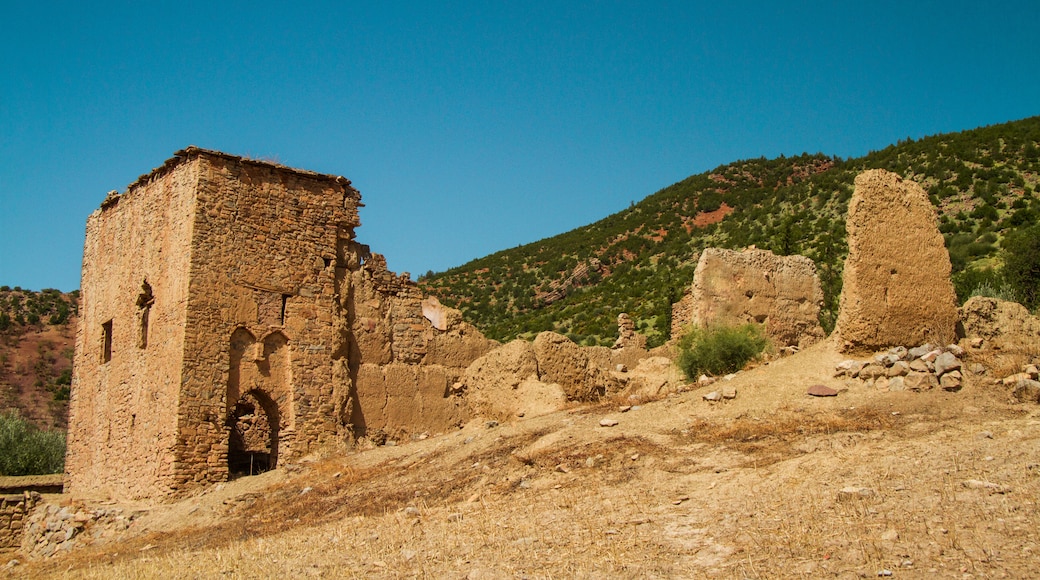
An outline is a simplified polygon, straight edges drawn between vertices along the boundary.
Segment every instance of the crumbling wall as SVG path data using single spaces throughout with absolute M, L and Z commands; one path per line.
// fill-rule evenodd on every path
M 357 435 L 378 431 L 393 437 L 425 432 L 440 432 L 463 423 L 470 417 L 470 411 L 457 389 L 453 389 L 469 365 L 499 344 L 486 338 L 474 327 L 463 322 L 460 312 L 440 305 L 435 299 L 423 299 L 418 287 L 406 274 L 398 276 L 387 270 L 386 261 L 381 255 L 371 254 L 365 258 L 364 267 L 354 276 L 355 292 L 352 332 L 357 344 L 356 394 L 348 423 Z
M 958 316 L 955 292 L 950 278 L 951 264 L 942 234 L 938 231 L 936 211 L 921 186 L 885 170 L 868 170 L 857 176 L 846 223 L 849 253 L 844 266 L 843 285 L 835 331 L 844 350 L 875 350 L 895 345 L 948 344 L 954 341 Z
M 0 496 L 0 553 L 20 549 L 26 524 L 32 511 L 41 496 L 34 492 L 24 492 L 26 493 Z
M 814 263 L 804 256 L 778 256 L 766 250 L 750 249 L 741 252 L 717 248 L 709 248 L 702 251 L 694 276 L 689 306 L 689 320 L 680 321 L 673 318 L 673 325 L 694 324 L 699 326 L 744 324 L 751 322 L 763 325 L 766 333 L 778 346 L 809 346 L 826 336 L 819 322 L 819 314 L 824 298 Z

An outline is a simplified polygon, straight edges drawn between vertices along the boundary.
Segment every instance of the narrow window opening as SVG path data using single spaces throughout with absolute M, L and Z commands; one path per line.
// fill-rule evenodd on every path
M 112 319 L 102 324 L 102 353 L 101 362 L 106 363 L 110 361 L 112 357 Z
M 323 257 L 323 260 L 325 268 L 328 268 L 332 263 L 332 258 L 327 257 Z
M 286 309 L 287 302 L 290 295 L 286 294 L 282 294 L 281 305 L 279 320 L 279 322 L 282 326 L 285 323 Z
M 140 325 L 140 333 L 138 339 L 138 347 L 142 349 L 147 348 L 149 320 L 150 310 L 155 301 L 150 284 L 145 280 L 142 285 L 142 291 L 137 300 L 138 313 Z

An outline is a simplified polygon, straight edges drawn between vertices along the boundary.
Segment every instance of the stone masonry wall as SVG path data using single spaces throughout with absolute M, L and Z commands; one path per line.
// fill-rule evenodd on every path
M 462 321 L 458 312 L 425 307 L 415 282 L 387 270 L 385 259 L 354 240 L 361 195 L 344 179 L 190 147 L 130 186 L 122 196 L 113 192 L 88 221 L 82 287 L 84 302 L 77 341 L 66 468 L 67 491 L 75 495 L 152 497 L 179 493 L 225 480 L 244 465 L 251 471 L 259 448 L 263 470 L 321 449 L 337 448 L 372 430 L 402 434 L 444 430 L 468 419 L 468 411 L 452 388 L 469 364 L 496 344 Z M 242 442 L 240 420 L 249 415 L 249 432 L 270 433 L 268 445 Z
M 26 492 L 22 494 L 0 496 L 0 553 L 20 549 L 25 526 L 34 507 L 40 497 L 38 493 Z
M 339 436 L 336 410 L 347 401 L 346 386 L 335 380 L 333 368 L 344 341 L 331 322 L 338 315 L 336 267 L 347 258 L 339 248 L 353 238 L 360 196 L 345 179 L 302 172 L 228 156 L 200 154 L 186 327 L 182 389 L 176 416 L 180 435 L 176 451 L 175 487 L 221 481 L 227 478 L 228 415 L 236 400 L 250 391 L 270 402 L 277 426 L 278 460 L 292 460 Z M 243 356 L 232 357 L 232 335 L 236 333 Z
M 111 194 L 87 222 L 81 289 L 82 304 L 76 342 L 67 447 L 67 492 L 90 495 L 106 488 L 123 495 L 156 495 L 169 491 L 177 433 L 176 410 L 179 400 L 188 290 L 188 272 L 198 169 L 197 159 L 138 182 L 122 195 Z M 146 282 L 151 290 L 151 304 L 137 305 Z M 143 313 L 147 311 L 147 341 L 142 343 Z M 106 333 L 109 343 L 106 356 Z

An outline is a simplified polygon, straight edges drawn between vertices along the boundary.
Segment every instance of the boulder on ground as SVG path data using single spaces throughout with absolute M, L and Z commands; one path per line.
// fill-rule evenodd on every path
M 856 177 L 854 193 L 849 203 L 847 223 L 849 254 L 844 265 L 843 284 L 836 330 L 843 350 L 871 350 L 896 345 L 931 343 L 948 344 L 954 341 L 958 317 L 954 288 L 950 280 L 951 266 L 944 239 L 937 226 L 937 214 L 923 189 L 915 183 L 883 170 L 869 170 Z

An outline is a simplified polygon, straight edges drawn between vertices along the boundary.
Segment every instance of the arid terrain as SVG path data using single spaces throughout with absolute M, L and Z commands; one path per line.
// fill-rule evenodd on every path
M 243 478 L 165 505 L 101 504 L 136 516 L 124 532 L 112 527 L 84 531 L 93 543 L 53 558 L 0 565 L 5 575 L 17 578 L 286 578 L 309 577 L 350 578 L 778 577 L 1025 578 L 1036 574 L 1040 537 L 1040 405 L 1013 403 L 1006 388 L 991 379 L 1015 372 L 1022 359 L 969 353 L 965 361 L 985 365 L 986 375 L 968 375 L 960 392 L 881 392 L 833 377 L 834 366 L 844 358 L 829 340 L 795 355 L 743 372 L 724 385 L 737 388 L 737 398 L 710 403 L 701 397 L 719 386 L 698 388 L 654 401 L 613 400 L 500 424 L 476 419 L 460 430 L 333 457 L 316 457 L 258 476 Z M 822 383 L 840 391 L 837 397 L 809 397 L 807 387 Z

